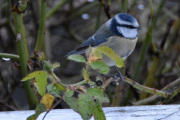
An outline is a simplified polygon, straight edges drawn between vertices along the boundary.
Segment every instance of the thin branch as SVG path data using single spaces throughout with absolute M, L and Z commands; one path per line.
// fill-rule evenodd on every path
M 178 63 L 177 61 L 175 65 L 178 73 L 178 75 L 180 78 L 180 68 L 178 64 Z
M 166 31 L 160 45 L 160 49 L 163 50 L 164 47 L 167 40 L 167 38 L 170 32 L 172 25 L 173 27 L 174 20 L 170 20 L 167 25 Z
M 5 53 L 0 53 L 0 58 L 9 58 L 19 60 L 19 56 L 17 55 Z
M 69 0 L 62 0 L 61 2 L 54 7 L 46 14 L 46 18 L 48 18 L 56 12 L 62 5 L 68 1 Z
M 46 7 L 47 5 L 46 0 L 41 0 L 41 13 L 40 20 L 40 24 L 38 32 L 37 42 L 36 43 L 35 51 L 38 51 L 42 49 L 44 43 L 43 43 L 45 31 L 45 25 L 46 11 Z
M 111 1 L 109 0 L 107 5 L 106 3 L 105 5 L 105 1 L 103 0 L 99 0 L 99 1 L 103 7 L 107 17 L 109 20 L 111 18 L 110 11 L 109 13 Z
M 99 4 L 99 8 L 97 18 L 96 25 L 96 29 L 95 27 L 96 31 L 99 27 L 100 25 L 100 19 L 102 11 L 102 6 L 103 5 Z
M 137 89 L 142 91 L 145 92 L 158 95 L 158 96 L 162 96 L 162 97 L 166 98 L 170 96 L 170 94 L 156 89 L 144 86 L 139 84 L 140 83 L 135 82 L 132 80 L 126 77 L 125 76 L 125 80 L 124 81 L 128 83 Z
M 155 100 L 160 96 L 154 95 L 152 96 L 147 98 L 136 102 L 132 104 L 135 105 L 141 105 L 146 104 Z M 172 88 L 176 86 L 180 85 L 180 78 L 177 79 L 171 83 L 167 85 L 162 89 L 160 90 L 163 91 L 164 91 Z

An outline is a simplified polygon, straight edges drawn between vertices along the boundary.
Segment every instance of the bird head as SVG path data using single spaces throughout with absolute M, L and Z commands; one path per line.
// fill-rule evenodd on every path
M 107 22 L 106 25 L 113 34 L 119 36 L 129 39 L 134 39 L 138 37 L 139 33 L 139 31 L 141 28 L 138 23 L 136 19 L 132 16 L 128 14 L 124 13 L 120 13 L 116 15 Z

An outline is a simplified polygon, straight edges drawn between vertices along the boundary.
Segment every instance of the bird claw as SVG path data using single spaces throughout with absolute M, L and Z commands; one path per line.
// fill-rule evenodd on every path
M 111 82 L 115 85 L 120 85 L 123 81 L 123 77 L 122 76 L 118 76 L 121 78 L 119 80 L 118 77 L 116 75 L 112 74 L 108 74 L 107 76 L 109 77 L 113 77 L 115 79 Z

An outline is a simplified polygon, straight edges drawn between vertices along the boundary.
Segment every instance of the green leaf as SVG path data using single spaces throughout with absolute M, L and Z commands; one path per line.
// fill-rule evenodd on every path
M 41 104 L 38 104 L 35 110 L 35 114 L 32 115 L 27 118 L 27 120 L 36 120 L 38 116 L 42 113 L 46 111 L 46 106 L 44 104 L 40 103 Z
M 65 87 L 59 84 L 55 84 L 57 83 L 54 84 L 57 89 L 61 91 L 65 91 L 67 89 L 63 88 Z
M 39 115 L 40 114 L 34 114 L 30 116 L 25 120 L 36 120 Z
M 124 60 L 115 53 L 112 49 L 107 46 L 99 46 L 101 47 L 97 47 L 96 50 L 104 54 L 109 57 L 113 60 L 115 60 L 113 61 L 117 64 L 115 65 L 120 68 L 124 66 Z
M 106 120 L 104 113 L 101 107 L 101 103 L 100 105 L 99 101 L 96 101 L 96 104 L 94 106 L 94 119 L 97 120 Z
M 96 49 L 95 47 L 94 55 L 98 57 L 100 59 L 102 59 L 102 53 L 100 51 L 96 50 Z
M 65 91 L 65 88 L 62 86 L 58 84 L 54 84 L 52 83 L 48 85 L 47 88 L 48 93 L 49 93 L 57 97 L 60 97 L 60 94 L 63 92 L 61 91 Z
M 41 113 L 46 111 L 46 107 L 43 103 L 39 103 L 41 104 L 38 104 L 35 110 L 35 111 L 37 114 L 41 114 Z
M 26 81 L 34 78 L 35 79 L 34 82 L 35 85 L 38 90 L 39 93 L 42 97 L 45 93 L 47 85 L 47 81 L 48 75 L 46 71 L 36 71 L 34 72 L 33 72 L 24 77 L 21 81 Z
M 109 102 L 109 100 L 106 96 L 105 98 L 104 91 L 102 89 L 98 88 L 88 88 L 86 92 L 87 94 L 93 97 L 95 97 L 100 100 L 101 103 L 108 102 Z
M 74 91 L 71 90 L 65 93 L 65 97 L 63 98 L 64 100 L 72 109 L 80 114 L 83 120 L 89 120 L 92 116 L 93 114 L 95 119 L 96 120 L 105 120 L 105 116 L 101 108 L 101 101 L 106 101 L 102 99 L 108 99 L 104 97 L 104 95 L 103 90 L 102 90 L 98 88 L 90 88 L 88 89 L 87 89 L 86 93 L 82 94 L 80 94 L 79 93 L 78 98 L 73 97 Z
M 83 66 L 82 73 L 84 79 L 85 79 L 86 73 L 86 71 L 84 67 Z
M 74 93 L 74 91 L 73 90 L 69 90 L 71 91 L 68 91 L 65 93 L 65 97 L 63 99 L 70 107 L 71 108 L 75 111 L 77 112 L 78 111 L 78 107 L 77 103 L 78 99 L 74 97 L 72 97 Z
M 68 98 L 73 96 L 74 92 L 73 90 L 70 90 L 65 93 L 65 97 L 69 97 Z
M 70 55 L 70 57 L 69 55 L 67 59 L 72 60 L 77 62 L 81 62 L 86 63 L 86 62 L 85 58 L 81 55 Z
M 94 101 L 92 97 L 84 94 L 79 94 L 78 97 L 78 111 L 81 116 L 83 119 L 84 120 L 88 120 L 92 117 L 93 113 L 93 111 Z
M 104 74 L 108 74 L 110 70 L 109 66 L 101 61 L 95 61 L 91 63 L 90 62 L 91 67 L 95 70 L 97 70 L 101 73 Z

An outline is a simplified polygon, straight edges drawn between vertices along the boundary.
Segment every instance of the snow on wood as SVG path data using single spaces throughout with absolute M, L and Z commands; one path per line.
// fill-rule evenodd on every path
M 180 120 L 180 105 L 157 105 L 153 106 L 141 106 L 123 107 L 107 107 L 103 108 L 103 110 L 105 114 L 107 120 Z M 46 117 L 45 120 L 81 120 L 81 116 L 77 113 L 75 112 L 71 109 L 54 109 L 56 110 L 52 110 Z M 14 111 L 0 112 L 0 120 L 26 120 L 27 117 L 35 113 L 31 110 L 28 111 Z M 42 120 L 43 117 L 45 113 L 42 113 L 38 118 L 38 120 Z M 90 119 L 93 120 L 93 118 Z

